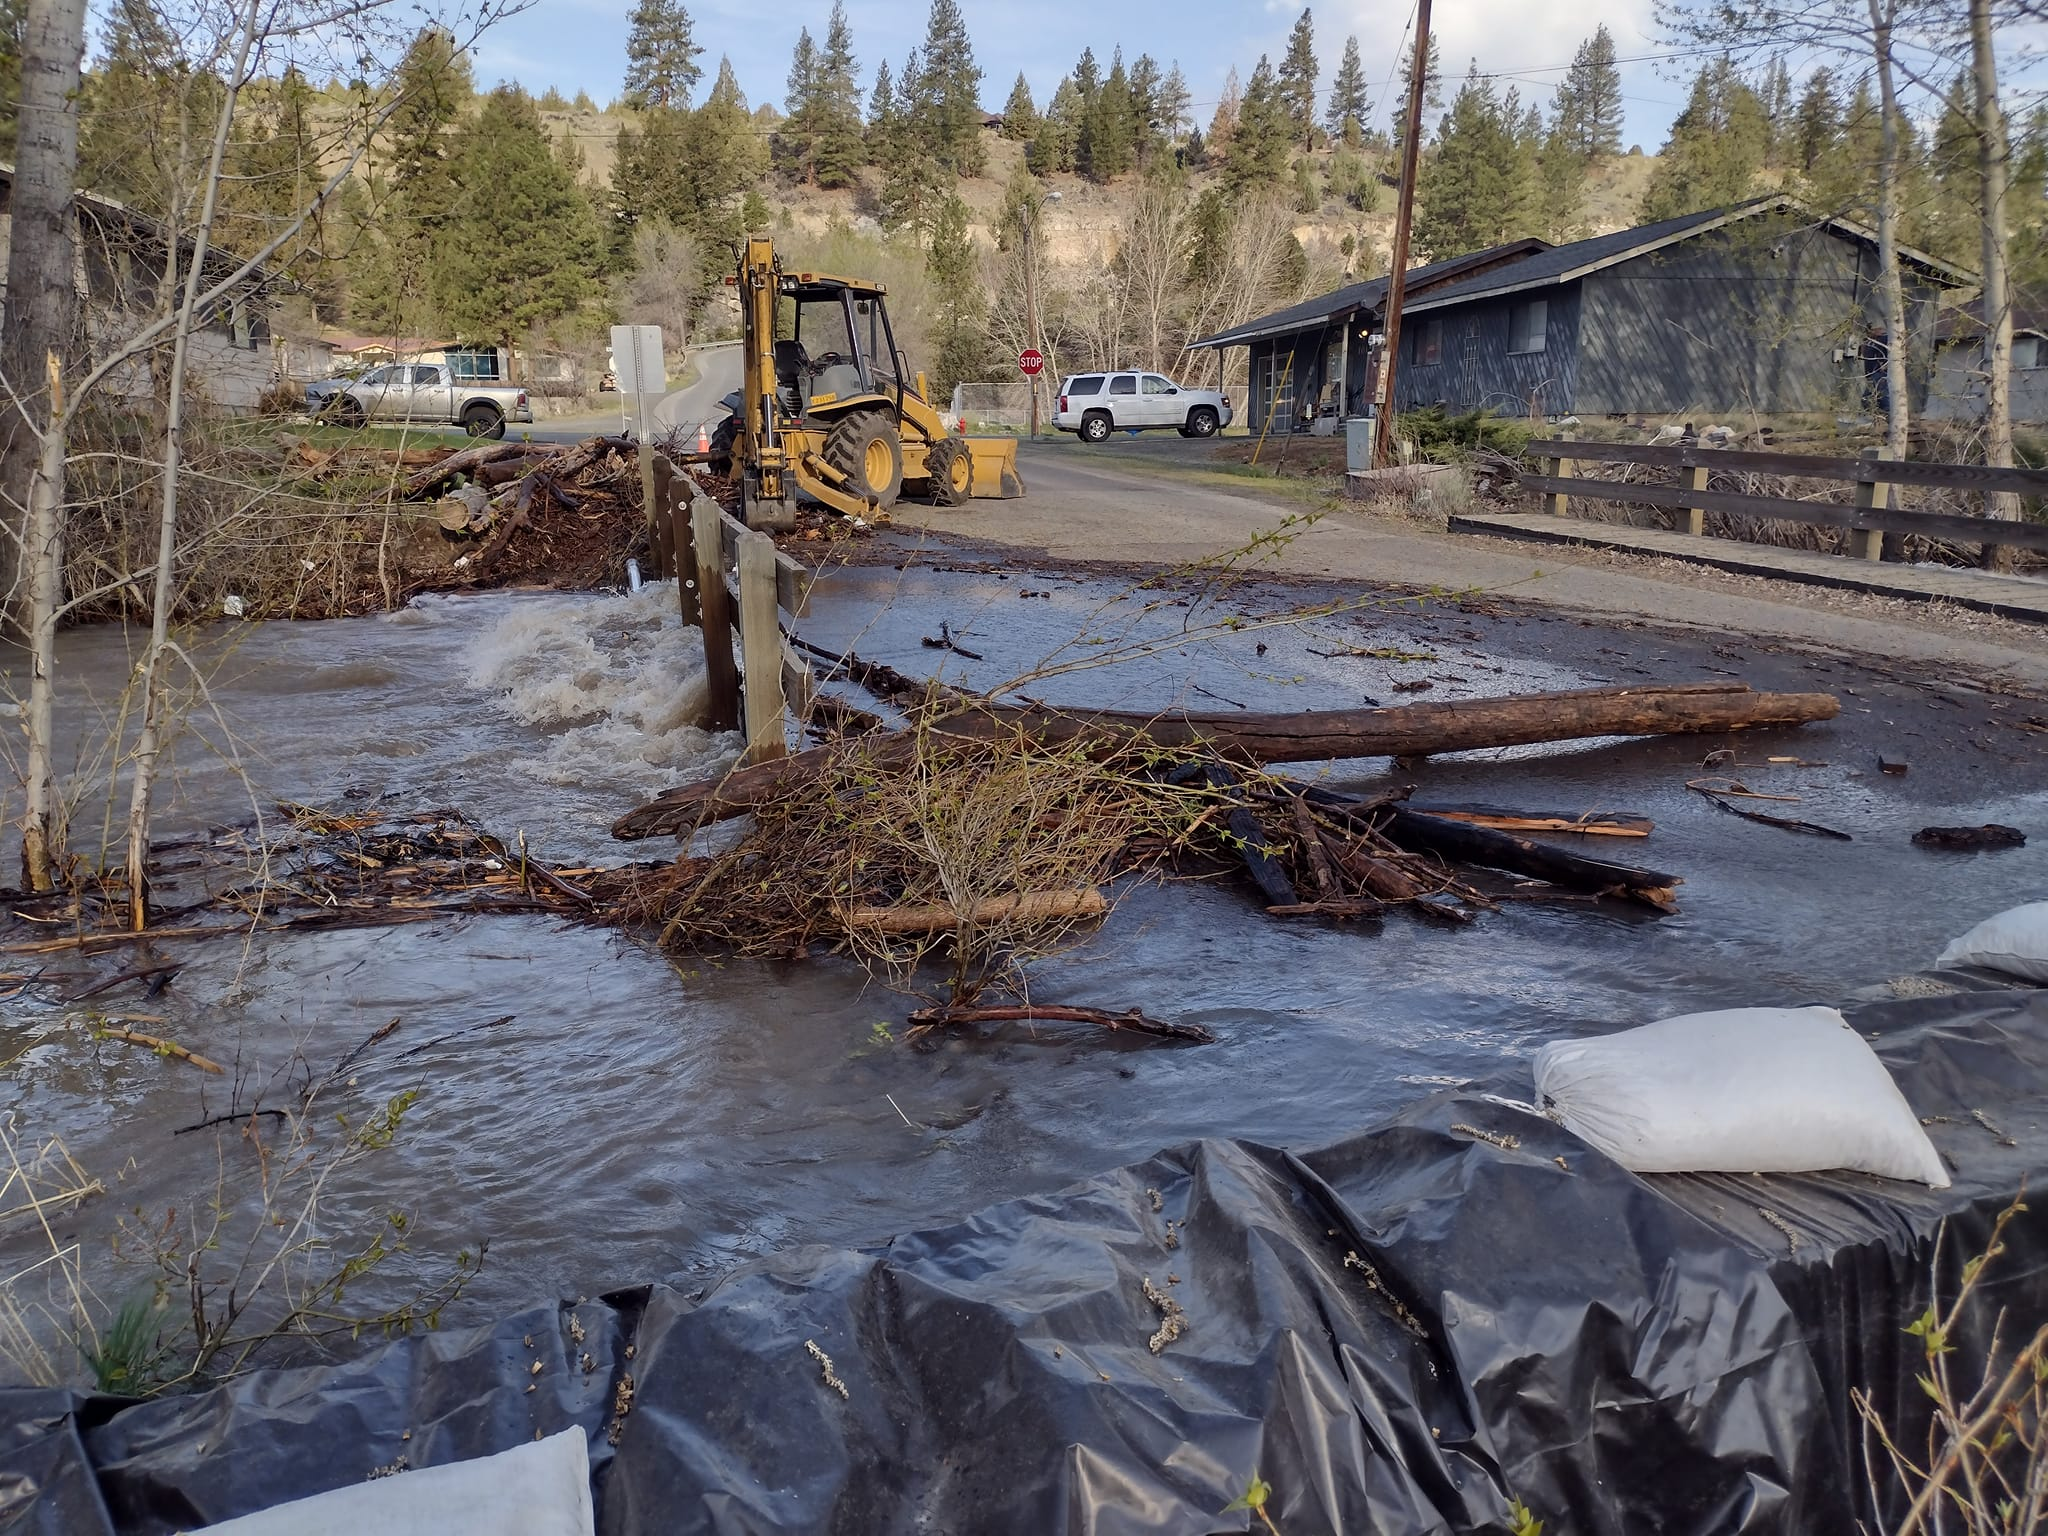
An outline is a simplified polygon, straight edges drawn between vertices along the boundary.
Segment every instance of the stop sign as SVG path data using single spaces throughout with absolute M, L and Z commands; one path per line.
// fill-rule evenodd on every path
M 1026 376 L 1035 376 L 1043 370 L 1044 360 L 1042 353 L 1035 349 L 1025 349 L 1019 356 L 1019 368 Z

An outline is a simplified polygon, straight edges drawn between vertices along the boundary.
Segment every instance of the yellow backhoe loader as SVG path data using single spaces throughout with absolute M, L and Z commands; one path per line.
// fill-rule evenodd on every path
M 844 277 L 784 271 L 769 237 L 749 237 L 735 277 L 726 280 L 739 289 L 744 364 L 742 389 L 725 400 L 731 415 L 710 439 L 711 467 L 739 481 L 747 525 L 764 528 L 793 526 L 798 492 L 843 514 L 873 516 L 906 494 L 957 507 L 972 497 L 1006 499 L 1024 495 L 1013 439 L 969 439 L 950 429 L 944 416 L 930 402 L 923 374 L 913 374 L 893 338 L 882 285 Z

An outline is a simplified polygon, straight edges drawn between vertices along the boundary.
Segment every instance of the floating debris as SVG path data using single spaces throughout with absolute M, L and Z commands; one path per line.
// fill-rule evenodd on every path
M 835 1372 L 832 1358 L 813 1340 L 805 1340 L 805 1350 L 820 1366 L 824 1384 L 844 1399 L 850 1401 L 850 1393 L 845 1383 Z

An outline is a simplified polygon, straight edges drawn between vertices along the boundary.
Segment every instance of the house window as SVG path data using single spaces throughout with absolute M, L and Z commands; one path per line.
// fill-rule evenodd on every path
M 1431 317 L 1422 321 L 1416 338 L 1414 361 L 1419 365 L 1436 365 L 1441 362 L 1442 350 L 1442 323 L 1439 318 Z
M 2014 369 L 2036 369 L 2048 367 L 2048 342 L 2037 336 L 2022 336 L 2015 339 L 2013 346 L 2012 365 Z
M 1511 306 L 1509 354 L 1525 354 L 1545 352 L 1547 337 L 1547 300 L 1537 300 Z

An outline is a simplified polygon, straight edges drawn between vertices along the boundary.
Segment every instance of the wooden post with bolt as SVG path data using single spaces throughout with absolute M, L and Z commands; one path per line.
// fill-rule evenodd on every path
M 1883 448 L 1864 449 L 1861 458 L 1871 467 L 1855 481 L 1854 504 L 1859 510 L 1884 510 L 1889 503 L 1889 485 L 1877 477 L 1875 465 L 1889 456 Z M 1856 550 L 1864 559 L 1873 561 L 1882 560 L 1884 533 L 1880 528 L 1857 529 L 1853 538 Z
M 778 615 L 776 547 L 767 533 L 747 531 L 737 539 L 741 653 L 747 660 L 744 691 L 746 762 L 754 764 L 787 756 L 785 703 L 782 678 L 782 646 Z
M 731 602 L 723 571 L 723 551 L 720 508 L 701 493 L 692 498 L 691 517 L 700 619 L 705 651 L 708 726 L 715 730 L 737 730 L 741 719 L 739 680 L 733 646 Z
M 1544 497 L 1544 508 L 1547 513 L 1561 517 L 1568 515 L 1569 498 L 1563 491 L 1552 491 Z M 1570 476 L 1573 466 L 1573 461 L 1559 457 L 1552 457 L 1544 460 L 1546 476 L 1554 479 Z M 1568 429 L 1560 432 L 1558 441 L 1568 440 L 1570 435 Z

